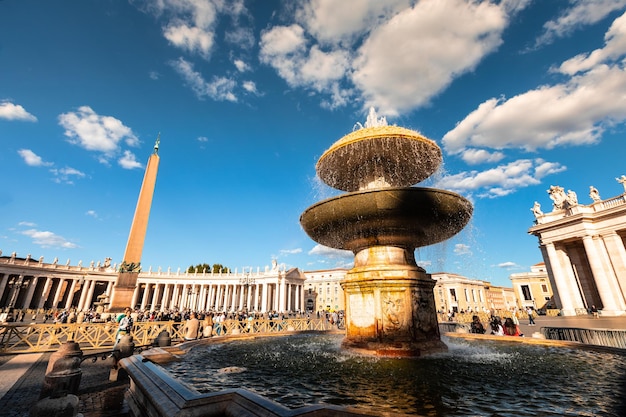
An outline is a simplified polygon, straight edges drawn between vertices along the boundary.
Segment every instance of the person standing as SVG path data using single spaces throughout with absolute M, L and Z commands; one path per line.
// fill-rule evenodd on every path
M 531 307 L 527 307 L 527 310 L 526 310 L 528 317 L 530 326 L 534 326 L 535 325 L 534 314 L 533 310 Z
M 116 335 L 116 345 L 118 344 L 122 336 L 126 335 L 130 335 L 133 325 L 133 319 L 131 315 L 132 310 L 130 308 L 126 308 L 123 314 L 120 314 L 116 320 L 118 324 L 118 329 Z
M 195 312 L 191 312 L 190 317 L 185 324 L 185 334 L 184 339 L 187 341 L 191 340 L 195 340 L 198 338 L 199 328 L 200 324 Z
M 213 333 L 213 314 L 208 312 L 205 316 L 203 323 L 203 336 L 206 338 L 211 337 Z

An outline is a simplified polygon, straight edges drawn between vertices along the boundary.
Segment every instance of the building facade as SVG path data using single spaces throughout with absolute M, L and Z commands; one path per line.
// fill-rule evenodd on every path
M 328 270 L 308 271 L 303 272 L 306 278 L 305 284 L 305 305 L 306 311 L 312 312 L 327 311 L 336 311 L 345 310 L 345 298 L 343 289 L 339 283 L 345 278 L 348 269 L 332 269 Z
M 532 266 L 529 272 L 511 274 L 510 277 L 515 295 L 518 302 L 518 308 L 523 309 L 530 307 L 541 312 L 549 310 L 556 309 L 552 288 L 545 263 L 541 262 Z
M 579 204 L 576 194 L 571 190 L 566 193 L 562 187 L 552 186 L 548 191 L 554 207 L 551 212 L 543 213 L 537 201 L 532 210 L 536 218 L 535 225 L 529 229 L 529 233 L 537 237 L 550 282 L 554 291 L 554 300 L 562 315 L 569 316 L 585 314 L 594 306 L 601 310 L 601 315 L 612 316 L 626 315 L 626 175 L 616 180 L 625 186 L 624 194 L 607 199 L 601 199 L 598 190 L 591 186 L 589 195 L 591 203 L 587 205 Z

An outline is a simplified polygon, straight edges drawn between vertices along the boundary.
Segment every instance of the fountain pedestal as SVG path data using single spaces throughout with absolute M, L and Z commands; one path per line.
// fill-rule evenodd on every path
M 441 341 L 436 316 L 433 289 L 435 281 L 421 268 L 415 264 L 413 250 L 388 246 L 375 246 L 359 251 L 355 257 L 355 267 L 347 273 L 342 285 L 346 299 L 346 337 L 341 345 L 346 349 L 384 356 L 413 357 L 447 350 L 446 345 Z

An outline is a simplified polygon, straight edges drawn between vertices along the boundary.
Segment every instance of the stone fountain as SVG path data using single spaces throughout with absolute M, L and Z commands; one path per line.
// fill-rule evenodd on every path
M 446 345 L 441 341 L 437 320 L 433 290 L 435 282 L 425 270 L 415 263 L 414 249 L 447 240 L 458 233 L 469 222 L 473 208 L 468 200 L 453 192 L 425 187 L 411 187 L 432 175 L 442 163 L 441 149 L 435 142 L 412 130 L 388 125 L 385 118 L 379 118 L 371 108 L 365 126 L 345 136 L 333 144 L 320 158 L 316 166 L 317 175 L 328 185 L 347 193 L 320 202 L 310 207 L 301 215 L 300 222 L 305 231 L 314 241 L 332 248 L 349 250 L 354 253 L 354 267 L 347 273 L 342 285 L 346 298 L 346 336 L 342 344 L 343 348 L 383 356 L 412 357 L 447 350 Z

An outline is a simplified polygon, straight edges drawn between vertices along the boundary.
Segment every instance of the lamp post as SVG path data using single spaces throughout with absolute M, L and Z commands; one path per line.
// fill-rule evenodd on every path
M 244 310 L 247 310 L 247 299 L 249 294 L 248 292 L 248 288 L 249 286 L 254 284 L 255 283 L 255 279 L 250 277 L 250 271 L 248 270 L 243 277 L 240 278 L 239 282 L 244 288 Z
M 195 295 L 195 292 L 193 288 L 191 286 L 189 289 L 188 287 L 187 293 L 188 297 L 187 298 L 187 307 L 190 311 L 192 308 L 192 295 Z
M 26 288 L 28 286 L 28 282 L 24 282 L 24 275 L 20 275 L 11 279 L 8 284 L 12 291 L 10 300 L 8 306 L 9 312 L 13 309 L 17 300 L 19 293 L 22 288 Z

